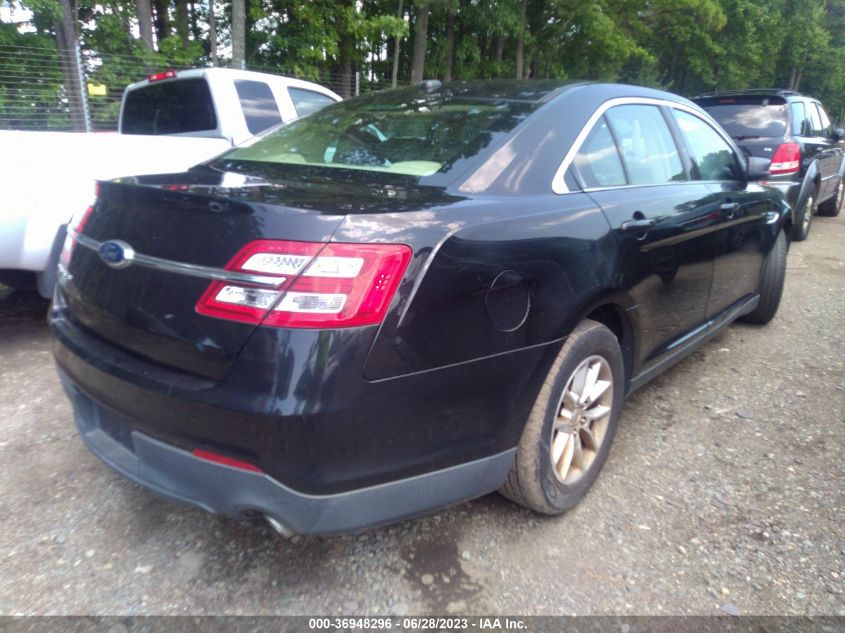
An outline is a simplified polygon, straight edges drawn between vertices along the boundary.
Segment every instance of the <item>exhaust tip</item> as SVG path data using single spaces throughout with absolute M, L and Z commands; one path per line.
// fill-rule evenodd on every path
M 276 519 L 272 517 L 264 515 L 264 518 L 269 525 L 278 533 L 287 539 L 290 539 L 297 534 L 290 528 Z

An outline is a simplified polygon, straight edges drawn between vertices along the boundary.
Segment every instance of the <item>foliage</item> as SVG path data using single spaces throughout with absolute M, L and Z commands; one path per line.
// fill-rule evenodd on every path
M 399 79 L 409 81 L 414 22 L 424 10 L 429 14 L 424 76 L 471 79 L 515 76 L 518 33 L 524 33 L 524 75 L 534 77 L 620 81 L 655 86 L 690 95 L 709 90 L 749 87 L 792 87 L 821 98 L 836 119 L 845 115 L 845 0 L 426 0 L 403 0 L 400 18 L 398 0 L 247 0 L 246 66 L 323 81 L 335 88 L 355 70 L 366 84 L 389 86 L 394 40 L 400 38 Z M 191 36 L 187 42 L 175 35 L 157 37 L 155 50 L 149 51 L 139 42 L 137 0 L 75 0 L 82 50 L 90 80 L 117 89 L 158 68 L 209 65 L 209 0 L 188 0 Z M 0 24 L 0 46 L 24 46 L 56 56 L 55 25 L 63 13 L 58 0 L 4 0 L 7 5 L 31 11 L 27 25 Z M 214 6 L 219 57 L 224 65 L 231 46 L 231 0 L 220 0 Z M 176 33 L 177 0 L 153 0 L 161 19 Z M 60 74 L 57 81 L 39 83 L 40 95 L 55 93 L 45 101 L 62 102 Z M 18 60 L 0 57 L 0 74 L 5 65 L 21 65 Z M 0 94 L 0 107 L 9 100 L 7 87 Z M 23 71 L 39 76 L 35 65 Z

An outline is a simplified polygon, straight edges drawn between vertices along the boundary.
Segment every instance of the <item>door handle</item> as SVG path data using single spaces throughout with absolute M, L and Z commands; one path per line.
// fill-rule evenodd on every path
M 737 211 L 740 209 L 740 203 L 736 202 L 727 202 L 722 204 L 721 204 L 719 208 L 723 216 L 727 217 L 728 219 L 732 219 Z
M 621 230 L 627 232 L 644 232 L 656 226 L 656 220 L 652 219 L 647 219 L 636 219 L 623 222 L 621 226 Z

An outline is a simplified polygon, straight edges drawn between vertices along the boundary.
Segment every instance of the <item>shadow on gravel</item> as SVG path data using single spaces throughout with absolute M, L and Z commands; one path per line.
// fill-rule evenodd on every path
M 0 327 L 5 327 L 35 322 L 46 327 L 46 315 L 50 300 L 42 298 L 38 293 L 14 291 L 0 284 Z

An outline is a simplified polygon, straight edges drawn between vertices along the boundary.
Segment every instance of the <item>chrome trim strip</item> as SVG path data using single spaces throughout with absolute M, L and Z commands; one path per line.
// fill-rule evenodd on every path
M 285 282 L 287 278 L 274 276 L 245 273 L 163 259 L 134 252 L 131 261 L 132 265 L 137 265 L 165 272 L 221 281 L 226 282 L 243 283 L 266 288 L 276 289 Z M 97 252 L 103 243 L 68 229 L 68 234 L 81 246 Z
M 617 97 L 609 100 L 601 104 L 591 116 L 581 130 L 556 171 L 552 181 L 552 190 L 557 194 L 571 193 L 565 182 L 564 176 L 597 120 L 609 109 L 618 105 L 651 105 L 660 106 L 682 110 L 701 118 L 707 122 L 709 115 L 702 116 L 702 112 L 695 108 L 669 100 L 646 97 Z M 736 152 L 736 147 L 732 140 L 716 126 L 711 126 Z M 699 183 L 703 181 L 679 181 L 678 184 Z M 627 186 L 641 186 L 639 185 L 623 185 Z M 644 186 L 655 186 L 652 184 Z

